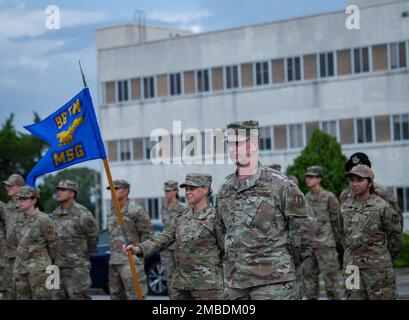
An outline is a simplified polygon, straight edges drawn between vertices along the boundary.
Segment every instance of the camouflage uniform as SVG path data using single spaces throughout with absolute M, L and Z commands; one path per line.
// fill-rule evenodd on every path
M 403 241 L 400 223 L 399 216 L 383 199 L 372 193 L 367 200 L 363 201 L 355 197 L 349 198 L 342 204 L 341 209 L 343 228 L 343 244 L 345 249 L 344 256 L 344 268 L 350 265 L 354 265 L 359 268 L 360 282 L 360 288 L 347 290 L 347 299 L 356 300 L 369 299 L 373 300 L 388 299 L 396 299 L 396 290 L 395 277 L 393 271 L 392 259 L 398 255 L 403 246 Z M 372 171 L 369 167 L 362 165 L 358 165 L 352 169 L 348 175 L 355 175 L 363 177 L 369 177 L 373 182 L 373 175 Z
M 128 258 L 122 252 L 122 246 L 126 243 L 123 236 L 122 229 L 119 224 L 116 209 L 113 207 L 108 218 L 109 243 L 110 249 L 109 274 L 109 287 L 112 300 L 137 300 L 137 294 Z M 148 239 L 153 234 L 148 213 L 139 205 L 128 200 L 121 209 L 123 217 L 124 226 L 129 243 L 141 242 Z M 148 291 L 146 275 L 144 269 L 144 260 L 135 257 L 134 260 L 138 275 L 139 284 L 141 288 L 144 298 Z M 125 188 L 129 189 L 130 185 L 124 180 L 115 180 L 113 183 L 115 188 Z
M 209 203 L 206 208 L 199 212 L 195 212 L 192 208 L 188 209 L 185 213 L 178 213 L 158 237 L 141 244 L 144 256 L 149 256 L 157 251 L 162 250 L 175 243 L 175 250 L 176 268 L 171 283 L 170 297 L 174 300 L 198 299 L 201 300 L 207 299 L 216 300 L 223 298 L 223 281 L 221 257 L 222 249 L 220 241 L 215 224 L 215 210 Z M 188 174 L 185 182 L 180 186 L 206 186 L 210 187 L 211 181 L 211 176 L 203 174 Z
M 4 273 L 9 299 L 11 300 L 15 299 L 15 279 L 13 271 L 15 261 L 17 254 L 18 239 L 16 235 L 15 230 L 17 218 L 21 213 L 17 211 L 17 203 L 14 199 L 10 199 L 5 205 L 4 210 L 6 230 L 6 240 L 5 257 L 6 261 Z M 24 186 L 25 182 L 23 177 L 17 174 L 12 174 L 7 180 L 3 182 L 3 185 L 13 186 L 14 185 Z
M 69 208 L 63 209 L 61 205 L 53 212 L 52 217 L 55 226 L 56 236 L 56 255 L 55 264 L 60 268 L 61 284 L 61 288 L 57 294 L 59 299 L 91 299 L 87 291 L 91 285 L 89 256 L 96 250 L 99 237 L 99 232 L 98 227 L 94 218 L 87 208 L 74 201 Z M 76 183 L 68 180 L 64 180 L 59 182 L 57 189 L 69 189 L 78 192 L 78 187 Z
M 381 198 L 387 202 L 396 213 L 398 213 L 401 225 L 401 229 L 403 230 L 403 213 L 400 207 L 396 198 L 388 189 L 388 188 L 381 185 L 373 181 L 373 193 Z M 371 168 L 371 163 L 367 155 L 363 153 L 359 152 L 351 155 L 350 159 L 347 162 L 345 166 L 345 172 L 349 172 L 353 167 L 359 164 L 364 164 Z M 347 199 L 354 198 L 354 194 L 348 186 L 346 189 L 344 189 L 340 196 L 340 200 L 341 206 Z
M 169 288 L 171 287 L 170 282 L 176 267 L 175 254 L 175 245 L 173 244 L 166 249 L 161 252 L 161 262 L 164 269 Z M 180 214 L 186 211 L 186 206 L 181 202 L 178 199 L 175 204 L 171 205 L 164 202 L 161 209 L 162 217 L 163 222 L 165 227 L 169 225 L 175 215 Z M 165 181 L 165 191 L 169 190 L 170 191 L 178 189 L 178 185 L 176 181 Z
M 308 230 L 313 222 L 309 217 L 306 203 L 303 195 L 293 181 L 277 171 L 259 164 L 254 174 L 245 179 L 239 179 L 237 172 L 226 177 L 219 190 L 217 200 L 217 216 L 220 232 L 225 234 L 224 245 L 224 280 L 226 288 L 225 299 L 299 299 L 298 288 L 296 281 L 296 266 L 311 254 L 313 241 L 308 233 L 302 233 L 301 230 Z M 258 129 L 258 121 L 246 121 L 229 124 L 227 128 L 232 129 L 240 134 L 240 129 L 245 129 L 247 138 L 253 129 Z
M 6 247 L 6 234 L 5 213 L 5 205 L 1 200 L 0 203 L 0 292 L 4 294 L 7 290 L 7 283 L 5 275 L 6 267 L 6 262 L 7 260 L 5 255 Z
M 317 232 L 314 244 L 313 254 L 303 263 L 304 283 L 305 294 L 308 299 L 319 299 L 320 294 L 319 281 L 319 275 L 322 274 L 325 284 L 328 299 L 341 299 L 340 294 L 338 289 L 339 281 L 337 274 L 339 266 L 338 254 L 336 250 L 336 241 L 341 239 L 339 223 L 340 219 L 339 204 L 338 200 L 334 194 L 321 187 L 318 193 L 308 192 L 306 195 L 306 199 L 310 207 L 314 210 L 317 220 Z M 307 167 L 306 177 L 310 176 L 323 177 L 323 169 L 318 166 Z
M 401 223 L 401 228 L 403 231 L 403 213 L 398 204 L 396 197 L 385 187 L 373 181 L 373 185 L 374 189 L 373 193 L 387 202 L 390 207 L 399 215 L 400 225 Z M 341 205 L 349 199 L 354 198 L 354 194 L 350 189 L 348 186 L 346 189 L 344 189 L 340 196 L 340 199 Z
M 19 300 L 42 300 L 51 299 L 52 295 L 50 290 L 46 288 L 46 282 L 49 275 L 46 272 L 46 268 L 53 264 L 52 261 L 55 254 L 54 247 L 55 234 L 52 220 L 44 213 L 36 209 L 33 213 L 29 214 L 24 213 L 19 216 L 16 222 L 16 233 L 19 240 L 17 251 L 17 255 L 13 271 L 15 275 L 16 283 L 16 298 Z M 39 200 L 39 190 L 26 186 L 20 190 L 19 197 L 35 197 Z

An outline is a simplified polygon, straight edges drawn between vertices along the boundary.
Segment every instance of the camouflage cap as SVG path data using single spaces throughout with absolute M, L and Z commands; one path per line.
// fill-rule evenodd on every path
M 76 182 L 69 180 L 61 180 L 58 184 L 56 188 L 57 189 L 64 189 L 71 190 L 75 192 L 78 192 L 78 184 Z
M 17 174 L 11 174 L 8 179 L 4 181 L 3 180 L 3 185 L 8 186 L 14 186 L 18 185 L 19 186 L 23 186 L 25 185 L 25 181 L 23 177 L 21 175 Z
M 113 185 L 115 189 L 119 188 L 130 189 L 130 183 L 125 180 L 121 179 L 117 180 L 115 180 L 113 181 Z M 110 186 L 109 186 L 105 189 L 110 190 Z
M 278 171 L 281 171 L 281 165 L 279 164 L 271 164 L 273 165 L 269 165 L 268 167 Z
M 374 179 L 374 174 L 372 170 L 369 166 L 360 164 L 350 169 L 352 170 L 345 175 L 348 177 L 352 177 L 350 176 L 355 175 L 364 178 L 370 178 L 372 182 Z
M 305 177 L 306 176 L 323 177 L 323 168 L 320 166 L 311 166 L 306 169 Z
M 169 191 L 178 190 L 178 182 L 171 180 L 169 180 L 164 183 L 164 189 L 165 191 Z
M 17 197 L 24 198 L 30 198 L 34 197 L 35 198 L 40 199 L 40 193 L 38 189 L 27 185 L 22 187 L 17 195 Z
M 206 187 L 211 187 L 212 180 L 212 176 L 207 174 L 197 173 L 190 173 L 186 175 L 185 181 L 181 184 L 180 185 L 181 188 L 185 188 L 187 186 Z
M 248 121 L 243 121 L 233 122 L 227 125 L 226 130 L 225 140 L 228 141 L 244 141 L 250 137 L 252 136 L 257 137 L 259 136 L 259 122 L 255 120 L 246 120 Z M 231 136 L 235 136 L 235 139 L 233 138 L 228 139 Z

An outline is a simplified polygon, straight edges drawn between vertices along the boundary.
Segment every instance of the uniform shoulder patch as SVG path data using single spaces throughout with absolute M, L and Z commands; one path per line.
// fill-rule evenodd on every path
M 304 203 L 304 199 L 302 195 L 298 194 L 294 194 L 292 204 L 296 207 L 300 208 L 303 207 Z

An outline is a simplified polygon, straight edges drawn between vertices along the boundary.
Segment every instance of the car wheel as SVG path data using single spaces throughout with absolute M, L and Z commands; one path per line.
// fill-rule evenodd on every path
M 167 293 L 167 284 L 165 278 L 164 269 L 160 262 L 153 262 L 149 269 L 147 274 L 149 291 L 153 294 L 156 295 L 163 295 Z

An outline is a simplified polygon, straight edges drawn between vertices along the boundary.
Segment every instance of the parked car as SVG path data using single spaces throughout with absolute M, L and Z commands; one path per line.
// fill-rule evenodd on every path
M 108 230 L 106 229 L 101 232 L 97 248 L 90 258 L 91 264 L 91 270 L 92 288 L 99 288 L 103 289 L 109 295 L 109 287 L 108 283 L 109 279 L 109 255 L 110 257 L 109 245 Z M 168 291 L 167 284 L 165 279 L 164 270 L 161 264 L 160 255 L 161 254 L 157 253 L 145 259 L 144 262 L 145 271 L 147 276 L 148 282 L 149 293 L 155 295 L 167 295 Z M 163 224 L 159 223 L 152 223 L 155 231 L 155 235 L 159 234 L 163 228 Z

